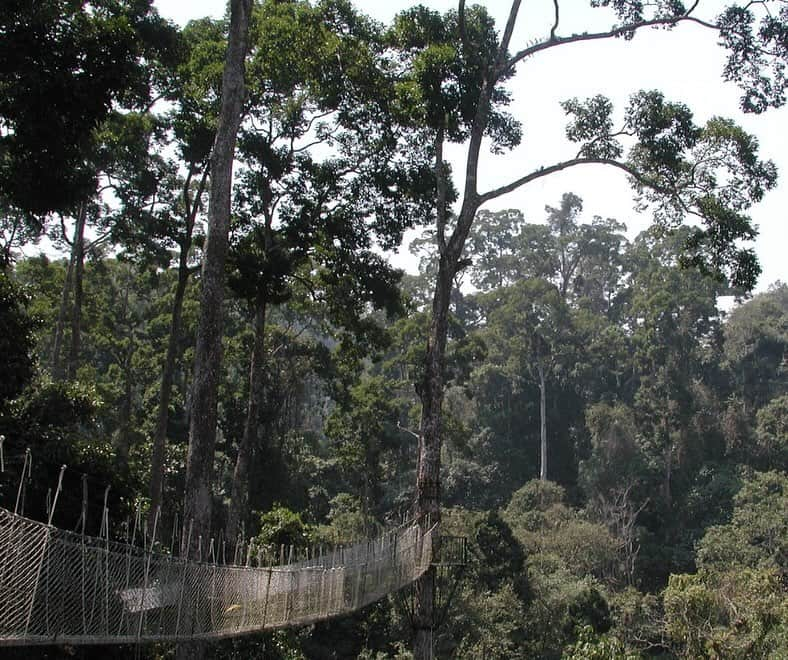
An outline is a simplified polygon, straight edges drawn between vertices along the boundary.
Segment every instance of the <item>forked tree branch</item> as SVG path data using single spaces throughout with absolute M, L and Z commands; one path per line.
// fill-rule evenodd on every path
M 676 17 L 653 19 L 616 27 L 609 30 L 592 33 L 575 34 L 568 37 L 561 37 L 554 35 L 557 28 L 558 11 L 556 7 L 556 23 L 553 28 L 549 39 L 525 48 L 519 51 L 507 60 L 501 71 L 503 73 L 509 71 L 518 63 L 524 59 L 539 52 L 565 44 L 599 40 L 619 37 L 631 32 L 637 31 L 647 27 L 674 26 L 681 22 L 691 22 L 710 29 L 719 30 L 717 25 L 690 15 L 698 4 L 697 2 L 685 13 Z
M 520 0 L 513 0 L 506 26 L 501 40 L 500 47 L 496 64 L 496 72 L 508 68 L 509 60 L 506 60 L 506 54 L 509 47 L 519 11 L 521 2 Z

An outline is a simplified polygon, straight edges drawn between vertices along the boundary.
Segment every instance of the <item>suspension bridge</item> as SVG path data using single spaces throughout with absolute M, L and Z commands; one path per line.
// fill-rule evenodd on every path
M 431 565 L 434 528 L 424 531 L 416 524 L 402 526 L 372 539 L 283 565 L 264 566 L 264 553 L 249 545 L 243 565 L 219 563 L 211 543 L 207 561 L 187 560 L 98 537 L 70 532 L 0 509 L 0 645 L 68 644 L 118 644 L 207 640 L 317 622 L 346 614 L 374 602 L 414 582 Z
M 196 557 L 178 557 L 143 537 L 143 548 L 131 537 L 130 542 L 111 541 L 106 489 L 100 536 L 85 535 L 86 501 L 83 501 L 82 532 L 71 532 L 51 524 L 61 487 L 64 465 L 46 523 L 26 518 L 18 509 L 23 497 L 24 469 L 14 512 L 0 507 L 0 646 L 63 644 L 75 645 L 205 641 L 328 620 L 358 610 L 413 583 L 430 568 L 439 545 L 435 526 L 424 529 L 416 523 L 405 524 L 358 543 L 331 549 L 316 548 L 295 562 L 292 546 L 286 558 L 284 546 L 281 550 L 275 566 L 269 550 L 252 542 L 240 544 L 231 563 L 224 560 L 224 548 L 198 538 Z M 460 538 L 459 554 L 464 562 L 465 542 Z M 194 546 L 189 537 L 185 547 Z

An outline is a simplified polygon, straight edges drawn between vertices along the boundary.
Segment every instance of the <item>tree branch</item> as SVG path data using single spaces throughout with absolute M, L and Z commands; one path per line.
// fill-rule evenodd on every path
M 515 190 L 535 180 L 575 166 L 592 164 L 612 166 L 623 171 L 643 185 L 665 194 L 674 194 L 674 191 L 657 186 L 634 168 L 622 162 L 613 159 L 603 158 L 586 158 L 579 157 L 560 162 L 534 171 L 508 184 L 492 190 L 480 195 L 480 200 L 482 204 Z
M 555 26 L 548 40 L 520 50 L 505 63 L 504 70 L 508 70 L 524 59 L 534 54 L 560 45 L 613 38 L 622 36 L 628 33 L 649 27 L 668 26 L 674 26 L 681 22 L 692 22 L 710 29 L 719 30 L 718 26 L 690 15 L 697 5 L 697 1 L 685 14 L 675 17 L 654 19 L 617 27 L 602 32 L 577 34 L 567 37 L 558 37 L 554 35 Z
M 506 53 L 508 49 L 514 29 L 521 2 L 518 0 L 513 0 L 510 12 L 501 42 L 496 65 L 496 73 L 509 68 L 509 60 L 506 60 Z M 491 81 L 493 85 L 495 81 Z
M 85 252 L 89 252 L 108 239 L 112 236 L 112 229 L 109 229 L 89 243 L 84 249 Z
M 409 434 L 416 438 L 418 440 L 422 439 L 421 438 L 420 434 L 406 427 L 402 426 L 398 419 L 397 425 L 397 429 Z
M 447 190 L 446 173 L 443 159 L 444 127 L 442 124 L 437 132 L 435 143 L 435 168 L 437 195 L 436 223 L 438 247 L 440 256 L 444 254 L 446 250 L 445 232 L 447 219 L 446 208 Z
M 61 213 L 57 215 L 59 215 L 60 225 L 62 233 L 62 237 L 67 246 L 71 247 L 73 244 L 73 242 L 69 240 L 65 224 L 65 216 Z
M 195 172 L 195 163 L 190 163 L 185 181 L 182 190 L 182 199 L 184 206 L 185 214 L 187 218 L 191 215 L 191 211 L 192 209 L 190 191 L 191 181 Z
M 550 41 L 554 41 L 556 38 L 556 31 L 558 27 L 560 18 L 559 13 L 559 0 L 553 0 L 555 18 L 554 23 L 551 29 L 550 34 Z

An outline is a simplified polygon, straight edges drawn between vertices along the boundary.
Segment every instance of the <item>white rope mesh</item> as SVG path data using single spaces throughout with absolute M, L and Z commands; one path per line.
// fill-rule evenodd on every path
M 413 582 L 428 569 L 432 558 L 432 530 L 423 533 L 417 525 L 401 527 L 377 538 L 300 562 L 275 567 L 233 566 L 185 560 L 66 531 L 30 520 L 0 508 L 0 644 L 95 644 L 212 639 L 314 622 L 357 610 Z

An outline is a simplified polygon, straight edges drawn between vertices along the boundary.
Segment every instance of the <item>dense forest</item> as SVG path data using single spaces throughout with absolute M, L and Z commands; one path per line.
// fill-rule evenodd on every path
M 643 27 L 676 27 L 694 11 L 676 2 L 594 1 L 618 21 L 608 34 L 558 36 L 559 12 L 547 41 L 508 53 L 519 4 L 499 30 L 482 6 L 442 13 L 418 6 L 381 26 L 344 0 L 232 0 L 225 20 L 201 19 L 178 29 L 140 0 L 10 2 L 0 8 L 0 506 L 13 509 L 24 484 L 24 515 L 45 521 L 62 464 L 67 466 L 53 524 L 96 534 L 104 522 L 121 541 L 133 516 L 160 521 L 159 551 L 189 553 L 183 521 L 192 518 L 208 533 L 272 548 L 344 544 L 413 518 L 469 542 L 466 565 L 432 570 L 418 584 L 349 617 L 204 646 L 8 650 L 8 657 L 364 658 L 782 658 L 788 649 L 788 283 L 774 282 L 753 295 L 759 272 L 748 209 L 777 184 L 775 166 L 759 158 L 757 140 L 726 118 L 696 125 L 690 109 L 651 90 L 634 94 L 618 130 L 610 101 L 601 96 L 563 104 L 578 157 L 533 171 L 484 194 L 475 188 L 480 148 L 501 152 L 519 144 L 522 134 L 505 85 L 519 61 L 565 42 L 633 36 Z M 761 113 L 784 102 L 788 7 L 779 1 L 764 15 L 749 6 L 729 7 L 713 26 L 730 56 L 724 76 L 741 84 L 743 111 Z M 589 217 L 576 193 L 546 200 L 541 218 L 482 206 L 550 173 L 585 164 L 607 165 L 627 172 L 640 210 L 654 222 L 636 237 L 626 230 L 630 218 Z M 446 143 L 469 144 L 466 177 L 458 184 L 442 152 Z M 418 274 L 405 274 L 388 263 L 407 233 Z M 111 519 L 100 518 L 105 497 Z

